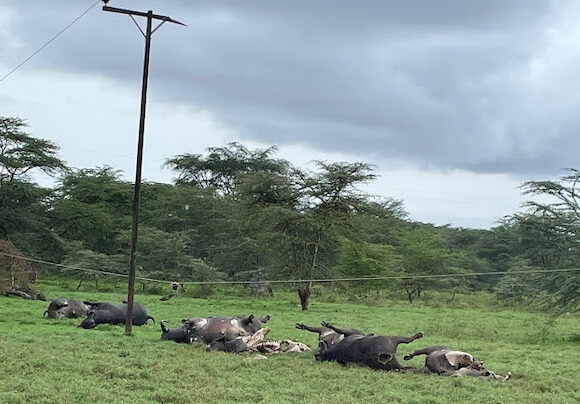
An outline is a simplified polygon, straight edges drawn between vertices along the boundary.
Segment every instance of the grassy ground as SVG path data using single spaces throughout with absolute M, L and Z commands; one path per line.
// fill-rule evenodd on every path
M 366 402 L 443 403 L 453 402 L 520 403 L 580 403 L 580 369 L 578 351 L 580 340 L 580 318 L 572 316 L 562 317 L 548 328 L 540 315 L 503 309 L 496 305 L 475 309 L 467 309 L 470 297 L 460 296 L 453 302 L 454 308 L 397 301 L 367 304 L 339 302 L 325 303 L 314 300 L 308 312 L 301 312 L 295 295 L 278 294 L 267 298 L 211 297 L 207 299 L 179 298 L 160 303 L 154 295 L 138 295 L 136 300 L 145 304 L 157 320 L 170 320 L 169 326 L 177 327 L 181 318 L 195 316 L 248 314 L 272 314 L 270 339 L 289 338 L 316 347 L 317 335 L 293 328 L 296 321 L 315 326 L 324 320 L 378 334 L 408 336 L 423 330 L 425 337 L 408 345 L 400 345 L 398 354 L 400 360 L 405 353 L 429 345 L 442 344 L 470 352 L 498 374 L 512 373 L 512 379 L 505 383 L 466 378 L 448 378 L 430 375 L 377 372 L 362 366 L 315 362 L 312 353 L 272 356 L 265 360 L 243 362 L 244 356 L 224 353 L 207 353 L 202 346 L 192 346 L 159 341 L 159 325 L 135 326 L 133 336 L 125 336 L 123 326 L 100 326 L 92 330 L 77 329 L 80 319 L 49 320 L 41 317 L 49 302 L 30 301 L 0 296 L 0 402 L 117 403 L 261 402 L 361 403 Z M 124 298 L 124 293 L 67 292 L 53 288 L 48 294 L 53 298 L 60 296 L 82 299 L 118 302 Z M 423 364 L 419 357 L 409 362 L 417 367 Z

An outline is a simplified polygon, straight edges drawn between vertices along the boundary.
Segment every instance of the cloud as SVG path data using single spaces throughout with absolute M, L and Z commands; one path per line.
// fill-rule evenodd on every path
M 463 169 L 476 172 L 551 173 L 565 165 L 574 165 L 578 120 L 562 113 L 578 108 L 579 99 L 566 91 L 576 79 L 571 73 L 577 71 L 579 58 L 569 56 L 579 35 L 573 22 L 579 11 L 569 3 L 521 0 L 479 3 L 450 1 L 368 2 L 363 6 L 348 1 L 292 2 L 169 2 L 159 3 L 127 1 L 115 6 L 140 8 L 155 7 L 155 11 L 188 22 L 188 28 L 167 25 L 155 34 L 152 54 L 151 89 L 168 102 L 185 103 L 208 111 L 249 138 L 268 143 L 306 142 L 317 148 L 344 151 L 355 149 L 373 156 L 396 157 L 442 169 Z M 124 16 L 94 11 L 35 61 L 35 67 L 103 76 L 124 83 L 139 83 L 142 37 Z M 53 1 L 50 8 L 36 3 L 7 2 L 13 13 L 11 35 L 29 49 L 56 30 L 55 22 L 79 14 L 66 2 Z
M 439 176 L 440 181 L 472 173 L 494 178 L 510 178 L 509 187 L 524 179 L 554 177 L 562 167 L 577 166 L 580 93 L 573 90 L 579 83 L 580 56 L 578 52 L 580 7 L 573 1 L 500 0 L 484 2 L 430 1 L 367 1 L 362 4 L 350 1 L 180 1 L 111 0 L 112 6 L 154 11 L 186 22 L 187 28 L 166 24 L 153 37 L 149 97 L 170 112 L 181 111 L 171 128 L 185 140 L 196 127 L 195 118 L 207 123 L 207 133 L 222 133 L 214 139 L 235 140 L 248 144 L 307 150 L 324 155 L 352 156 L 399 172 L 404 167 Z M 20 70 L 36 77 L 71 77 L 71 85 L 61 91 L 74 93 L 80 108 L 83 95 L 103 110 L 134 100 L 124 93 L 139 94 L 144 39 L 128 17 L 100 11 L 99 5 Z M 0 59 L 5 70 L 17 64 L 90 5 L 91 1 L 72 4 L 66 0 L 40 1 L 5 0 L 0 8 Z M 0 102 L 50 96 L 40 83 L 0 95 Z M 108 90 L 104 100 L 101 89 L 80 86 L 78 76 Z M 184 143 L 182 152 L 199 152 Z

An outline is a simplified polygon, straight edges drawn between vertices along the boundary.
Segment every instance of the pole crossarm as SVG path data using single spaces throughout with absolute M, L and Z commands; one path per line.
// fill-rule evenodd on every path
M 132 15 L 144 17 L 148 17 L 148 13 L 138 11 L 107 6 L 103 6 L 103 11 L 115 12 L 116 13 Z M 183 23 L 173 19 L 167 16 L 152 14 L 151 17 L 153 19 L 161 20 L 164 22 L 169 22 L 184 26 L 188 26 Z

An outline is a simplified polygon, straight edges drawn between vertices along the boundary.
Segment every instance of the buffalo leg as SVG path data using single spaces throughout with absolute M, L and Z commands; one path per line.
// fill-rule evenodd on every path
M 411 337 L 394 336 L 393 338 L 393 342 L 397 345 L 401 343 L 407 344 L 412 342 L 418 339 L 423 337 L 423 333 L 418 333 Z
M 332 331 L 328 328 L 324 327 L 311 327 L 306 325 L 302 323 L 297 323 L 296 326 L 297 329 L 300 329 L 315 333 L 318 333 L 319 335 L 327 331 Z
M 420 350 L 416 350 L 414 351 L 410 354 L 404 356 L 404 360 L 409 360 L 413 358 L 415 356 L 424 355 L 428 355 L 436 351 L 448 348 L 444 346 L 430 346 L 432 347 L 427 347 Z
M 352 328 L 338 328 L 329 323 L 325 321 L 322 321 L 321 324 L 324 327 L 326 327 L 340 334 L 342 334 L 346 336 L 355 335 L 365 335 L 362 331 Z

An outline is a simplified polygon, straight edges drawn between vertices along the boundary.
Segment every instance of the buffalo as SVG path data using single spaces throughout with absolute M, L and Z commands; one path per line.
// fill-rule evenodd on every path
M 209 343 L 206 349 L 208 351 L 218 351 L 234 353 L 241 353 L 247 350 L 248 346 L 246 341 L 244 337 L 228 338 L 225 334 Z
M 162 341 L 169 340 L 173 341 L 177 343 L 184 343 L 191 344 L 193 341 L 193 339 L 190 332 L 189 327 L 185 324 L 178 328 L 168 329 L 165 325 L 165 319 L 160 322 L 162 333 L 160 338 Z
M 90 310 L 90 306 L 80 301 L 70 299 L 62 298 L 59 298 L 52 300 L 47 309 L 44 313 L 43 317 L 48 314 L 48 318 L 63 318 L 61 317 L 72 318 L 81 317 L 87 315 L 88 311 Z
M 126 320 L 128 306 L 126 302 L 122 302 L 120 305 L 116 305 L 105 302 L 100 302 L 94 303 L 85 301 L 84 303 L 90 306 L 91 308 L 87 314 L 87 316 L 79 326 L 86 329 L 90 329 L 95 327 L 100 324 L 124 324 Z M 135 302 L 133 306 L 132 321 L 133 325 L 139 326 L 147 324 L 148 320 L 151 319 L 155 324 L 155 319 L 148 315 L 146 308 L 142 304 Z
M 365 334 L 359 330 L 351 328 L 338 328 L 323 320 L 320 327 L 309 327 L 300 323 L 295 326 L 300 329 L 319 333 L 319 343 L 317 351 L 315 353 L 315 359 L 322 361 L 336 361 L 341 364 L 354 363 L 359 363 L 364 364 L 372 368 L 386 370 L 398 370 L 406 368 L 397 361 L 396 354 L 397 347 L 401 342 L 406 344 L 423 337 L 423 333 L 418 333 L 411 337 L 393 336 L 376 336 L 373 334 Z
M 474 356 L 466 352 L 454 350 L 445 346 L 432 346 L 413 351 L 411 354 L 403 356 L 405 361 L 409 360 L 418 355 L 426 355 L 425 366 L 421 369 L 416 370 L 421 373 L 433 373 L 446 376 L 462 376 L 464 375 L 504 381 L 509 379 L 511 375 L 503 376 L 498 375 L 484 368 L 482 361 L 474 360 Z
M 297 352 L 303 352 L 311 349 L 304 344 L 287 339 L 281 340 L 265 340 L 270 330 L 269 328 L 261 328 L 252 335 L 242 336 L 232 339 L 228 339 L 224 336 L 213 341 L 207 346 L 207 351 L 218 351 L 239 353 L 246 352 L 257 352 L 261 353 L 256 357 L 265 358 L 262 354 L 286 353 Z
M 262 328 L 262 324 L 267 323 L 271 319 L 269 315 L 259 319 L 252 314 L 248 316 L 215 316 L 206 318 L 194 317 L 182 320 L 183 324 L 188 328 L 193 342 L 200 341 L 208 345 L 215 340 L 228 341 L 233 340 L 239 337 L 250 336 Z

